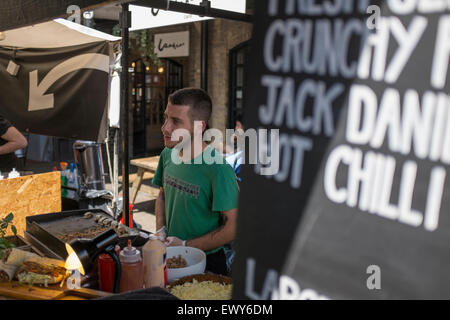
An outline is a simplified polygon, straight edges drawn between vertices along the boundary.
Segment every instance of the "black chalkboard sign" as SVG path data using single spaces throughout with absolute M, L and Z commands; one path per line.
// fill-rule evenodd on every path
M 233 297 L 240 299 L 385 299 L 450 298 L 450 273 L 445 269 L 450 262 L 450 197 L 448 176 L 450 160 L 450 102 L 448 73 L 450 52 L 450 18 L 448 1 L 293 1 L 257 1 L 252 50 L 248 74 L 245 127 L 265 129 L 269 133 L 279 128 L 278 135 L 264 145 L 259 142 L 258 161 L 266 149 L 271 150 L 269 163 L 244 166 L 243 170 L 236 244 L 237 255 L 233 268 L 234 288 Z

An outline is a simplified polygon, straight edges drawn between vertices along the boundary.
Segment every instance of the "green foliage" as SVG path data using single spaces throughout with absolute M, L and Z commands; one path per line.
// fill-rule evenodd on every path
M 152 35 L 149 29 L 145 30 L 137 31 L 136 38 L 136 43 L 138 47 L 139 52 L 143 61 L 146 66 L 151 66 L 152 61 L 158 68 L 164 65 L 155 52 L 155 48 L 153 38 L 153 33 Z
M 121 35 L 121 29 L 119 24 L 115 25 L 112 29 L 112 35 L 115 36 L 120 37 Z
M 154 52 L 155 47 L 153 39 L 154 37 L 150 30 L 146 29 L 147 30 L 133 31 L 133 36 L 130 36 L 129 47 L 133 47 L 132 39 L 135 38 L 135 43 L 134 43 L 137 47 L 141 57 L 143 61 L 146 66 L 150 66 L 153 62 L 158 68 L 163 66 L 163 64 L 159 57 Z M 113 27 L 112 32 L 113 36 L 121 36 L 121 29 L 119 23 Z
M 17 235 L 17 231 L 16 227 L 12 224 L 14 217 L 13 213 L 10 213 L 4 218 L 0 220 L 0 259 L 2 258 L 3 254 L 3 250 L 11 248 L 15 247 L 14 246 L 14 244 L 10 243 L 5 237 L 9 226 L 15 236 Z

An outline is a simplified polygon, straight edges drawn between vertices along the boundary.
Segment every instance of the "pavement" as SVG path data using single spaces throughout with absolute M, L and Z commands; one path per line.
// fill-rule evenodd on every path
M 159 193 L 159 189 L 151 185 L 151 180 L 153 177 L 153 175 L 149 176 L 145 175 L 142 185 L 137 195 L 133 208 L 132 212 L 134 220 L 139 224 L 140 224 L 142 229 L 154 233 L 156 230 L 156 226 L 155 207 L 156 199 Z M 131 190 L 132 184 L 136 175 L 131 173 L 129 177 L 130 185 L 129 194 L 131 198 Z M 112 185 L 106 183 L 106 190 L 112 190 Z M 120 187 L 119 191 L 120 193 L 122 189 Z

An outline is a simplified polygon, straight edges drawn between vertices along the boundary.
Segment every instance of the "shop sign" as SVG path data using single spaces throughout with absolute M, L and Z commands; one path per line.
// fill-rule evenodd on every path
M 154 45 L 157 56 L 161 58 L 170 57 L 178 57 L 189 56 L 189 31 L 184 31 L 186 32 L 182 32 L 159 34 L 155 34 L 155 41 Z
M 447 1 L 336 1 L 310 2 L 266 0 L 257 2 L 252 47 L 247 76 L 244 122 L 246 128 L 280 128 L 280 168 L 273 176 L 261 175 L 258 166 L 245 165 L 241 175 L 238 227 L 235 244 L 236 256 L 233 265 L 233 299 L 450 299 L 450 275 L 445 266 L 450 265 L 450 98 L 449 94 L 450 20 Z M 300 183 L 291 183 L 298 178 Z
M 163 10 L 154 9 L 130 4 L 129 9 L 132 13 L 132 25 L 129 31 L 154 28 L 166 26 L 212 19 L 207 17 L 202 17 L 195 15 L 181 13 Z M 211 8 L 225 10 L 240 13 L 246 13 L 246 0 L 211 0 Z M 181 2 L 199 6 L 202 0 L 179 0 L 170 2 Z

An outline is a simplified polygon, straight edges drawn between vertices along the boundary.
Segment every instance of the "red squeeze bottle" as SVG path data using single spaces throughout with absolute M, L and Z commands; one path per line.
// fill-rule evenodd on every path
M 100 287 L 100 291 L 111 292 L 112 294 L 114 285 L 115 266 L 113 261 L 109 254 L 104 253 L 99 255 L 98 260 L 98 268 Z M 120 246 L 116 245 L 115 250 L 118 257 L 120 254 Z

